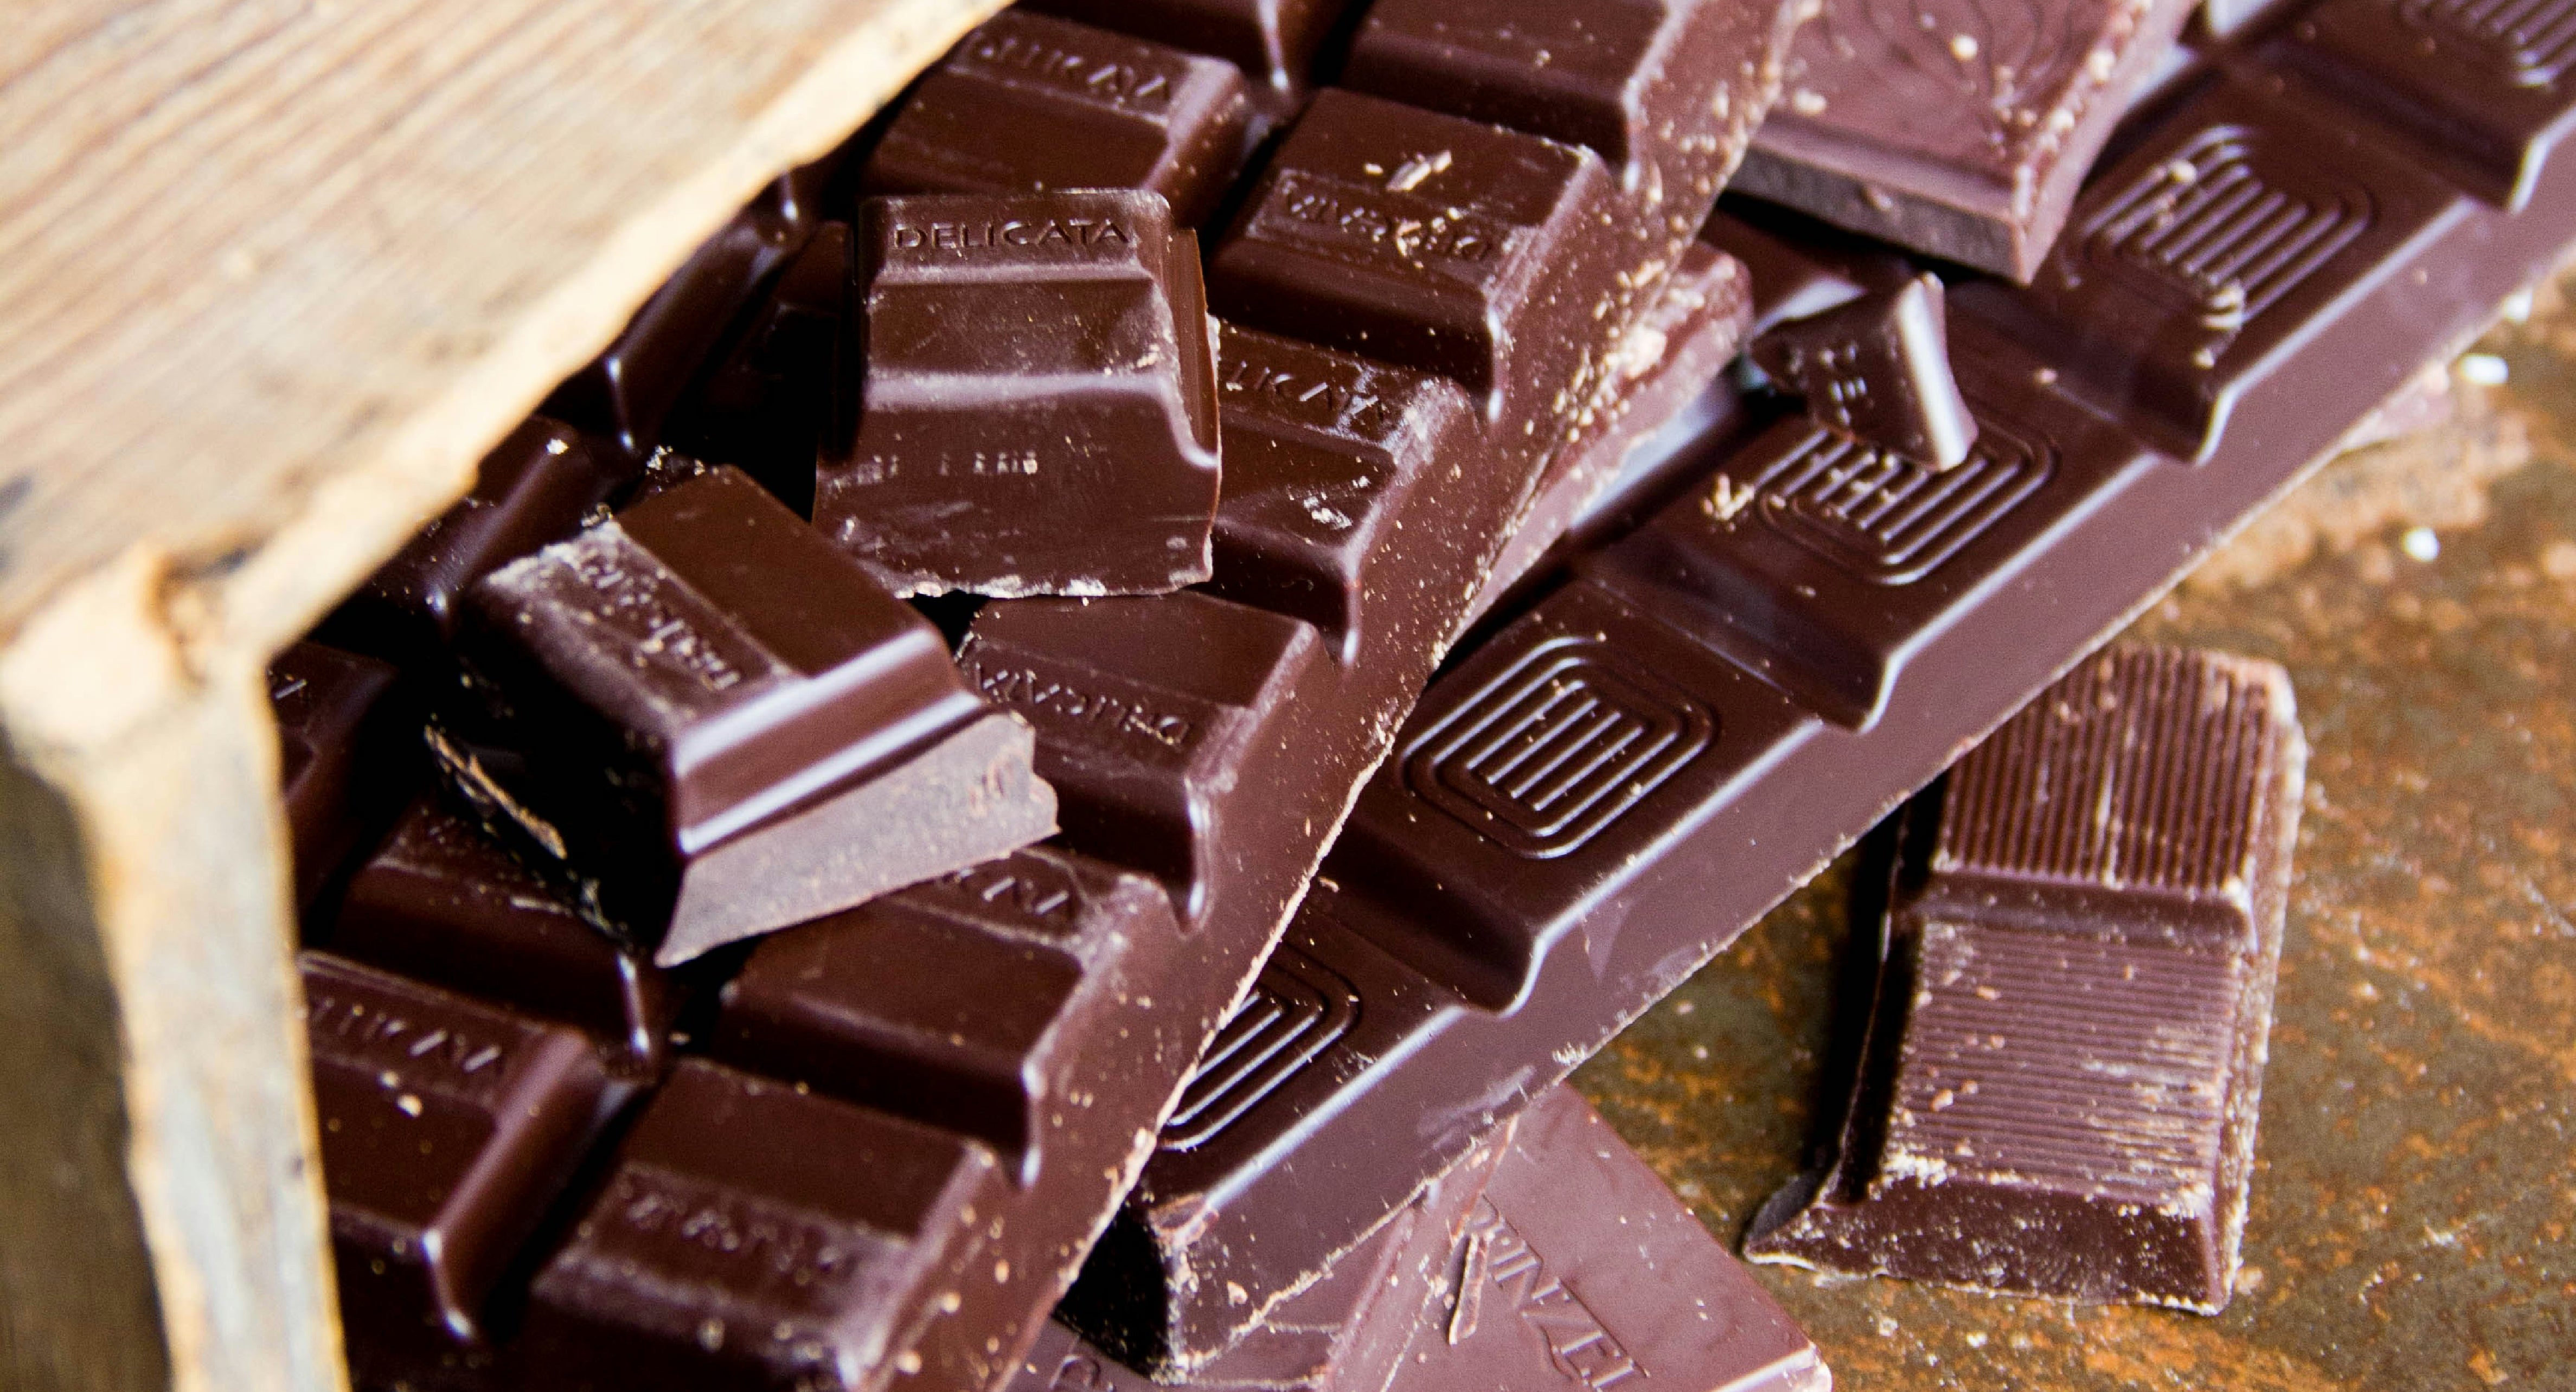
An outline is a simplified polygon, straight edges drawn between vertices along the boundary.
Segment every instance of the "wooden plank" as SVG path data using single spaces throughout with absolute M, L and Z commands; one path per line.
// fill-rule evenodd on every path
M 291 966 L 285 870 L 261 666 L 463 485 L 482 449 L 609 337 L 666 272 L 764 180 L 840 139 L 998 0 L 32 0 L 0 27 L 0 481 L 0 982 L 0 1096 L 0 1387 L 326 1390 L 341 1382 Z

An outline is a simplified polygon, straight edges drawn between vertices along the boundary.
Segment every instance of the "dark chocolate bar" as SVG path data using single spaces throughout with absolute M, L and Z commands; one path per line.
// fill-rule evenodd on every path
M 1951 771 L 1928 820 L 1880 930 L 1881 969 L 1862 1066 L 1830 1164 L 1776 1194 L 1755 1219 L 1745 1250 L 1755 1260 L 2083 1301 L 2143 1301 L 2215 1314 L 2230 1298 L 2246 1214 L 2263 1067 L 2300 804 L 2305 753 L 2287 675 L 2271 663 L 2187 650 L 2138 648 L 2097 656 L 2041 695 Z
M 1293 112 L 1311 90 L 1317 58 L 1350 5 L 1350 0 L 1028 0 L 1027 8 L 1069 17 L 1234 62 L 1251 81 L 1255 98 L 1267 115 L 1277 117 Z
M 424 1368 L 464 1376 L 490 1366 L 483 1304 L 602 1126 L 633 1090 L 612 1080 L 597 1042 L 579 1032 L 310 951 L 301 960 L 315 1098 L 341 1306 L 360 1380 L 394 1382 Z
M 498 571 L 473 587 L 462 649 L 486 698 L 488 728 L 431 735 L 451 783 L 517 852 L 565 882 L 567 898 L 596 926 L 673 964 L 720 944 L 794 923 L 1022 846 L 1053 829 L 1053 795 L 1030 775 L 1027 726 L 984 705 L 962 683 L 937 632 L 739 472 L 719 469 L 638 503 L 616 518 Z
M 1958 390 L 1949 360 L 1944 295 L 1940 280 L 1926 273 L 1892 291 L 1869 295 L 1820 314 L 1778 325 L 1752 345 L 1751 360 L 1786 392 L 1803 398 L 1811 419 L 1862 447 L 1945 470 L 1964 462 L 1975 439 L 1976 423 Z
M 834 220 L 820 225 L 804 248 L 780 274 L 777 283 L 723 358 L 678 406 L 666 430 L 674 453 L 708 464 L 738 466 L 800 515 L 812 515 L 817 458 L 831 425 L 850 275 L 850 223 Z
M 2155 70 L 2193 11 L 2191 0 L 2035 0 L 2010 6 L 1983 6 L 1956 0 L 1848 0 L 1830 6 L 1799 38 L 1792 51 L 1787 96 L 1757 135 L 1734 188 L 1932 256 L 2027 281 L 2047 255 L 2090 168 L 2136 87 Z
M 281 787 L 299 906 L 310 907 L 337 873 L 399 803 L 405 780 L 395 731 L 402 699 L 396 692 L 397 671 L 382 661 L 307 640 L 290 646 L 267 671 L 269 697 L 278 730 Z
M 1980 429 L 1969 462 L 1944 473 L 1865 456 L 1804 420 L 1785 419 L 1636 535 L 1607 549 L 1436 684 L 1357 807 L 1250 1010 L 1298 995 L 1344 1001 L 1288 1065 L 1252 1073 L 1214 1112 L 1224 1124 L 1171 1131 L 1068 1306 L 1096 1339 L 1159 1369 L 1201 1360 L 1408 1198 L 1425 1176 L 1595 1048 L 2133 612 L 2431 359 L 2455 352 L 2498 302 L 2552 266 L 2576 226 L 2576 173 L 2544 175 L 2523 212 L 2507 214 L 2455 190 L 2439 219 L 2417 215 L 2447 165 L 2360 144 L 2375 117 L 2295 78 L 2258 75 L 2234 59 L 2193 80 L 2077 205 L 2072 227 L 2110 226 L 2174 149 L 2233 149 L 2242 208 L 2111 274 L 2093 237 L 2069 235 L 2033 290 L 1968 284 L 1950 298 L 1952 364 Z M 2220 300 L 2246 306 L 2243 361 L 2221 352 L 2183 376 L 2188 400 L 2229 399 L 2200 468 L 2152 447 L 2203 443 L 2133 387 L 2154 376 L 2117 370 L 2111 325 L 2148 302 L 2178 336 Z M 2340 187 L 2357 231 L 2319 242 L 2295 192 Z M 1207 1298 L 1232 1283 L 1249 1296 L 1235 1308 Z M 2148 336 L 2132 352 L 2164 361 L 2172 351 Z M 2045 355 L 2081 343 L 2095 366 Z
M 850 361 L 843 388 L 856 423 L 818 464 L 814 524 L 899 596 L 965 590 L 993 596 L 1164 593 L 1209 576 L 1209 534 L 1218 494 L 1217 410 L 1211 323 L 1205 312 L 1195 234 L 1173 230 L 1168 205 L 1154 193 L 1092 190 L 1005 196 L 948 195 L 873 199 L 863 205 L 855 234 Z
M 1132 189 L 1156 193 L 1170 203 L 1174 224 L 1186 228 L 1204 224 L 1242 167 L 1256 128 L 1243 72 L 1227 62 L 1024 10 L 1009 10 L 972 32 L 921 79 L 877 146 L 864 173 L 862 191 L 870 194 L 1007 193 L 1053 189 Z

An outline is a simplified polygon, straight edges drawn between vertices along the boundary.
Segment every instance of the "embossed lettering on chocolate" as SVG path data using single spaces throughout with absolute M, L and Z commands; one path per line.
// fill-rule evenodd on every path
M 572 539 L 514 563 L 476 585 L 461 645 L 486 708 L 431 735 L 448 782 L 529 862 L 551 872 L 593 924 L 674 964 L 729 941 L 786 926 L 1011 850 L 1053 830 L 1054 794 L 1029 771 L 1033 737 L 1026 724 L 979 701 L 960 678 L 937 631 L 737 470 L 719 468 L 658 494 Z
M 817 471 L 815 526 L 899 595 L 966 590 L 995 597 L 1163 593 L 1206 579 L 1219 476 L 1213 328 L 1205 310 L 1195 234 L 1173 230 L 1169 208 L 1158 194 L 1103 190 L 1011 196 L 924 196 L 872 200 L 863 206 L 853 245 L 858 267 L 842 396 L 856 419 L 849 438 L 826 451 Z
M 2215 1313 L 2229 1302 L 2245 1223 L 2261 1083 L 2301 796 L 2305 751 L 2286 674 L 2274 664 L 2198 651 L 2137 647 L 2094 658 L 2040 696 L 1952 771 L 1916 847 L 1880 933 L 1881 969 L 1863 1061 L 1829 1168 L 1791 1183 L 1757 1214 L 1745 1251 L 1756 1260 L 2084 1301 L 2138 1301 Z
M 870 159 L 862 189 L 868 194 L 1008 193 L 1057 189 L 1134 189 L 1158 193 L 1170 203 L 1176 224 L 1193 228 L 1206 220 L 1248 157 L 1253 126 L 1245 79 L 1232 64 L 1072 22 L 1011 9 L 967 36 L 915 87 Z

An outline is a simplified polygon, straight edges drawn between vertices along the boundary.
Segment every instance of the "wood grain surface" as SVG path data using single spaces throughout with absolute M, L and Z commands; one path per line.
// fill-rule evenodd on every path
M 267 658 L 464 487 L 481 450 L 601 344 L 702 237 L 774 174 L 837 143 L 996 0 L 31 0 L 0 18 L 0 499 L 0 1029 L 0 1388 L 330 1389 L 342 1381 L 316 1185 L 263 670 Z

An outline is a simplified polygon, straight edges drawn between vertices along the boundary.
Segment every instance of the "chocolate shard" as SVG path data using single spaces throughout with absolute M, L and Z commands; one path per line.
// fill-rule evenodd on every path
M 1950 775 L 1919 887 L 1901 886 L 1882 930 L 1882 967 L 1862 1068 L 1831 1166 L 1779 1193 L 1756 1218 L 1745 1251 L 1756 1260 L 2081 1301 L 2135 1301 L 2215 1313 L 2227 1304 L 2238 1263 L 2305 758 L 2287 675 L 2270 663 L 2195 651 L 2141 647 L 2090 659 L 1997 732 Z
M 1570 1086 L 1560 1084 L 1543 1093 L 1520 1119 L 1513 1141 L 1470 1213 L 1456 1258 L 1457 1281 L 1424 1322 L 1389 1392 L 1556 1392 L 1570 1384 L 1588 1388 L 1665 1385 L 1744 1392 L 1829 1392 L 1833 1381 L 1813 1343 Z
M 1550 447 L 1571 420 L 1602 352 L 1594 310 L 1610 300 L 1614 246 L 1594 231 L 1610 213 L 1614 181 L 1590 150 L 1336 89 L 1320 94 L 1281 146 L 1209 263 L 1210 300 L 1228 321 L 1349 351 L 1458 381 L 1477 397 L 1482 416 L 1499 435 L 1527 434 Z
M 1302 785 L 1278 761 L 1299 758 L 1298 735 L 1330 690 L 1332 666 L 1317 630 L 1293 619 L 1193 592 L 1167 598 L 1100 601 L 1035 600 L 989 606 L 979 614 L 958 660 L 971 682 L 990 700 L 1023 716 L 1038 732 L 1038 767 L 1060 797 L 1065 844 L 1155 875 L 1169 887 L 1185 924 L 1196 929 L 1238 880 L 1263 874 L 1280 820 L 1312 822 L 1315 813 L 1282 792 Z
M 899 595 L 965 590 L 995 596 L 1163 593 L 1207 578 L 1218 479 L 1216 379 L 1194 233 L 1173 230 L 1167 204 L 1156 194 L 1105 190 L 1013 196 L 928 196 L 870 200 L 854 237 L 859 275 L 852 302 L 857 360 L 841 374 L 857 422 L 851 439 L 827 452 L 817 472 L 815 525 Z
M 1159 194 L 1170 204 L 1175 224 L 1191 228 L 1207 220 L 1248 154 L 1253 128 L 1244 74 L 1229 63 L 1062 19 L 1012 9 L 972 32 L 918 82 L 880 141 L 863 175 L 863 191 L 870 194 L 1013 193 L 1058 189 L 1135 189 Z
M 1709 202 L 1735 170 L 1780 85 L 1780 64 L 1799 10 L 1778 0 L 1630 0 L 1587 8 L 1541 0 L 1375 0 L 1360 27 L 1340 81 L 1345 87 L 1590 148 L 1609 165 L 1629 203 L 1621 228 L 1669 258 L 1696 232 Z
M 591 363 L 556 388 L 542 412 L 605 437 L 637 460 L 661 443 L 662 429 L 686 388 L 766 285 L 805 243 L 821 220 L 821 200 L 837 165 L 829 157 L 779 177 L 717 231 L 645 302 L 618 337 Z
M 959 676 L 937 631 L 738 471 L 719 468 L 657 495 L 577 537 L 514 563 L 475 586 L 463 649 L 487 702 L 492 744 L 433 729 L 431 741 L 452 785 L 517 852 L 560 879 L 586 919 L 671 966 L 721 944 L 817 916 L 1024 845 L 1053 829 L 1054 796 L 1029 770 L 1033 739 L 1026 725 L 979 702 Z
M 1266 114 L 1275 118 L 1292 113 L 1309 92 L 1318 54 L 1341 21 L 1350 0 L 1029 0 L 1027 8 L 1069 17 L 1183 49 L 1210 54 L 1236 64 L 1253 83 L 1255 97 Z
M 1435 471 L 1474 446 L 1473 408 L 1455 383 L 1226 324 L 1219 338 L 1219 374 L 1226 446 L 1224 494 L 1215 525 L 1216 572 L 1207 592 L 1312 623 L 1325 635 L 1337 660 L 1347 667 L 1388 640 L 1362 631 L 1364 623 L 1402 623 L 1428 544 L 1408 546 L 1396 534 L 1421 504 L 1416 496 Z
M 2458 188 L 2375 136 L 2368 126 L 2273 78 L 2220 76 L 2195 94 L 2087 188 L 2061 241 L 2024 295 L 2003 296 L 1993 287 L 1962 288 L 1952 319 L 1980 311 L 2066 366 L 2080 387 L 2165 451 L 2195 462 L 2211 458 L 2245 398 L 2319 339 L 2358 343 L 2359 324 L 2350 307 L 2461 231 L 2473 204 Z M 2351 384 L 2384 398 L 2418 363 L 2373 361 L 2370 380 Z
M 2329 0 L 2300 12 L 2279 49 L 2280 57 L 2457 162 L 2458 175 L 2473 193 L 2510 212 L 2526 207 L 2546 162 L 2576 125 L 2576 79 L 2569 70 L 2564 31 L 2571 15 L 2556 1 L 2495 10 L 2455 0 L 2407 6 L 2384 0 Z
M 291 646 L 272 663 L 265 675 L 279 739 L 281 793 L 287 820 L 298 905 L 311 907 L 363 842 L 378 832 L 408 787 L 392 727 L 398 723 L 403 702 L 396 690 L 398 673 L 382 661 L 307 640 Z
M 895 1320 L 924 1317 L 921 1308 L 883 1298 L 888 1290 L 959 1291 L 976 1273 L 977 1243 L 945 1240 L 1008 1186 L 989 1150 L 963 1137 L 694 1058 L 681 1062 L 612 1156 L 603 1185 L 535 1276 L 521 1342 L 528 1386 L 579 1390 L 807 1386 L 873 1392 L 896 1374 L 896 1353 L 915 1332 Z
M 343 1315 L 358 1376 L 448 1364 L 489 1363 L 485 1305 L 524 1241 L 569 1179 L 594 1134 L 631 1092 L 607 1076 L 593 1040 L 575 1031 L 315 952 L 300 957 L 322 1162 Z
M 425 982 L 577 1027 L 606 1044 L 612 1070 L 626 1077 L 655 1078 L 668 1064 L 670 1027 L 687 995 L 687 982 L 598 932 L 540 876 L 526 868 L 472 822 L 425 795 L 405 810 L 387 839 L 352 877 L 327 943 L 333 952 Z
M 542 415 L 531 416 L 481 460 L 473 488 L 464 499 L 430 523 L 336 610 L 318 631 L 328 639 L 414 670 L 435 668 L 444 661 L 443 649 L 455 636 L 464 591 L 494 569 L 568 535 L 635 475 L 635 461 L 614 445 Z
M 1783 389 L 1804 399 L 1810 418 L 1857 444 L 1945 470 L 1964 462 L 1976 437 L 1976 423 L 1952 376 L 1944 296 L 1939 280 L 1927 274 L 1910 279 L 1904 286 L 1776 327 L 1752 344 L 1751 359 Z
M 1829 7 L 1797 37 L 1790 60 L 1787 94 L 1758 134 L 1732 187 L 1916 251 L 2027 281 L 2046 256 L 2084 179 L 2136 86 L 2152 73 L 2192 11 L 2190 0 L 2043 0 L 1997 8 L 1952 0 L 1855 0 Z

